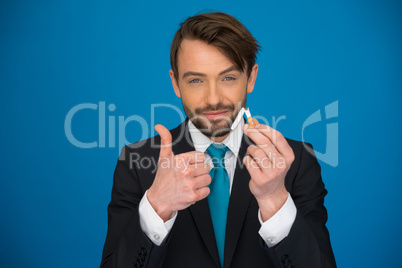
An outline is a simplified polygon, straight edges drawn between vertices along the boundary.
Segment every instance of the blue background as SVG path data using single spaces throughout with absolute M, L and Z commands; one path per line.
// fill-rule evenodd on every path
M 268 118 L 286 116 L 276 127 L 287 137 L 300 140 L 303 123 L 309 115 L 335 101 L 339 101 L 339 117 L 317 123 L 305 131 L 305 140 L 311 142 L 319 152 L 325 152 L 327 123 L 339 123 L 339 166 L 333 167 L 321 162 L 323 179 L 329 192 L 325 202 L 329 212 L 328 226 L 338 267 L 398 267 L 402 253 L 401 241 L 401 189 L 400 160 L 401 141 L 402 39 L 402 5 L 400 1 L 314 1 L 202 1 L 198 3 L 185 1 L 146 2 L 142 1 L 38 1 L 2 0 L 0 6 L 0 100 L 1 136 L 0 207 L 1 211 L 0 256 L 2 267 L 99 267 L 107 226 L 107 205 L 110 200 L 113 173 L 120 150 L 118 143 L 118 119 L 138 115 L 148 123 L 145 127 L 136 122 L 129 123 L 125 129 L 127 140 L 133 142 L 140 139 L 144 130 L 147 137 L 152 135 L 151 104 L 168 103 L 181 107 L 181 102 L 173 93 L 168 75 L 170 42 L 180 22 L 185 18 L 207 8 L 228 12 L 241 20 L 264 47 L 258 58 L 260 69 L 255 90 L 248 98 L 252 113 Z M 115 111 L 106 110 L 106 118 L 113 117 L 116 121 L 114 145 L 108 141 L 108 132 L 104 148 L 81 149 L 71 144 L 65 135 L 64 120 L 70 109 L 82 103 L 101 103 L 116 105 Z M 77 113 L 73 120 L 72 131 L 77 139 L 84 142 L 98 141 L 98 111 L 86 109 Z M 155 109 L 155 121 L 171 128 L 180 123 L 180 116 L 170 108 Z

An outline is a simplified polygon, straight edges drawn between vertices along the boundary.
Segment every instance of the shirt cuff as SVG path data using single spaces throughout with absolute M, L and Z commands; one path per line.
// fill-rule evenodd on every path
M 172 213 L 171 218 L 166 222 L 163 221 L 155 211 L 149 202 L 147 198 L 147 190 L 140 202 L 139 206 L 139 210 L 140 224 L 142 230 L 147 236 L 155 245 L 160 246 L 167 236 L 172 228 L 174 223 L 177 216 L 177 211 Z
M 261 224 L 261 229 L 260 227 L 259 233 L 263 240 L 264 240 L 268 247 L 272 247 L 276 245 L 280 242 L 286 237 L 287 237 L 294 222 L 296 217 L 297 210 L 292 198 L 288 192 L 288 197 L 285 203 L 276 214 L 273 215 L 270 219 L 265 222 L 263 222 L 260 210 L 258 210 L 258 218 Z

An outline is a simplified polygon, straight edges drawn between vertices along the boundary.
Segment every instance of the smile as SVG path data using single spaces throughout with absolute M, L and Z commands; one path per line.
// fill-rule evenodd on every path
M 221 119 L 226 116 L 227 111 L 223 110 L 218 110 L 220 111 L 215 111 L 203 113 L 202 115 L 208 119 L 211 120 L 216 120 Z

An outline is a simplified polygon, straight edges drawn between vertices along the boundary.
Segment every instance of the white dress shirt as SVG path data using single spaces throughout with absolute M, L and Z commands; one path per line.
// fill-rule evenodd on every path
M 263 222 L 260 211 L 257 216 L 262 226 L 258 232 L 269 248 L 274 246 L 284 239 L 289 233 L 295 219 L 297 210 L 289 193 L 288 199 L 279 211 L 267 221 Z M 177 212 L 173 213 L 168 221 L 164 222 L 155 211 L 150 204 L 147 198 L 147 191 L 140 202 L 139 207 L 140 224 L 143 231 L 154 244 L 161 245 L 173 226 L 177 216 Z M 230 149 L 226 152 L 225 159 L 225 166 L 228 172 L 230 192 L 232 188 L 237 159 L 243 135 L 242 129 L 244 122 L 242 119 L 237 127 L 226 137 L 222 143 Z M 188 128 L 196 151 L 204 152 L 206 156 L 206 163 L 212 168 L 213 164 L 210 156 L 207 154 L 206 149 L 214 142 L 203 134 L 193 125 L 191 121 L 188 121 Z

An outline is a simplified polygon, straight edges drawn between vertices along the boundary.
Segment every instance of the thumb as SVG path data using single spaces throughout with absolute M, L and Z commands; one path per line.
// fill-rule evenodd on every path
M 155 126 L 155 129 L 159 134 L 161 138 L 161 143 L 160 156 L 158 157 L 169 157 L 173 155 L 172 150 L 172 137 L 170 132 L 167 128 L 160 124 L 159 124 Z

